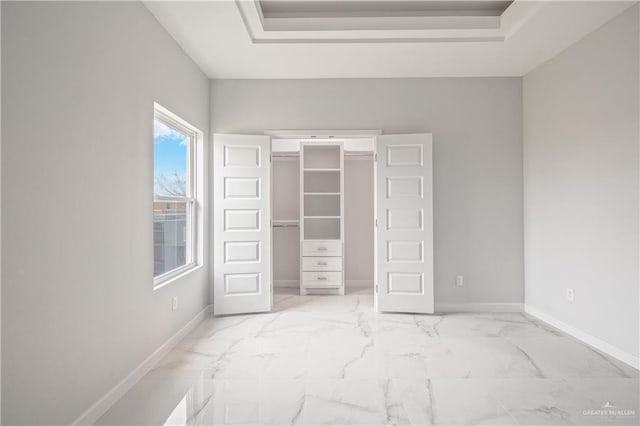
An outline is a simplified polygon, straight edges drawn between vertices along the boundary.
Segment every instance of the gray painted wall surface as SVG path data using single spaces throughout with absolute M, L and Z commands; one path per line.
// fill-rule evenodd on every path
M 637 357 L 639 353 L 638 281 L 639 187 L 638 160 L 639 28 L 638 7 L 635 6 L 531 73 L 524 78 L 524 147 L 526 304 Z M 564 295 L 567 288 L 575 289 L 575 303 L 569 303 Z
M 344 184 L 344 201 L 345 205 L 344 212 L 345 219 L 344 230 L 345 234 L 344 249 L 344 271 L 348 292 L 350 284 L 372 287 L 374 278 L 374 235 L 375 231 L 374 214 L 374 175 L 372 158 L 353 158 L 345 157 Z
M 432 132 L 434 137 L 435 261 L 436 303 L 497 302 L 523 302 L 522 173 L 522 87 L 520 78 L 439 78 L 432 79 L 244 80 L 212 80 L 210 87 L 211 123 L 212 131 L 220 133 L 260 133 L 269 129 L 381 129 L 387 133 Z M 455 277 L 458 273 L 465 276 L 465 287 L 455 287 Z
M 140 2 L 2 3 L 2 205 L 7 206 L 2 215 L 2 246 L 12 248 L 2 252 L 2 404 L 3 424 L 67 424 L 72 422 L 208 304 L 207 271 L 205 267 L 157 291 L 152 290 L 153 101 L 157 101 L 206 133 L 208 129 L 208 80 Z M 171 312 L 171 296 L 179 296 L 179 310 Z

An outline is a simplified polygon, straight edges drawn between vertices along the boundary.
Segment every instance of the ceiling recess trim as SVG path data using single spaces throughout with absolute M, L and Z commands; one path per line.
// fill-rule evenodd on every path
M 499 16 L 476 15 L 428 16 L 303 16 L 292 16 L 264 17 L 259 0 L 234 0 L 252 43 L 257 44 L 314 43 L 404 43 L 485 42 L 503 42 L 515 33 L 529 19 L 543 7 L 544 2 L 536 2 L 516 0 Z

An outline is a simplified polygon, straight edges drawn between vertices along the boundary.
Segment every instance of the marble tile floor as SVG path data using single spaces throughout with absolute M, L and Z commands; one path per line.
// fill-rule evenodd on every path
M 373 313 L 373 294 L 366 289 L 341 296 L 301 296 L 285 291 L 274 296 L 275 311 L 268 314 L 207 318 L 151 371 L 114 405 L 97 423 L 103 425 L 216 425 L 228 424 L 251 425 L 263 424 L 284 425 L 488 425 L 639 424 L 639 375 L 637 371 L 526 315 L 517 313 L 450 314 L 433 316 Z

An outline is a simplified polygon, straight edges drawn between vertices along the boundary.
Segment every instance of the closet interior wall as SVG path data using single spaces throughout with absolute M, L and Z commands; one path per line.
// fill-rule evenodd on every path
M 374 171 L 373 155 L 367 156 L 345 156 L 344 167 L 344 204 L 344 230 L 345 234 L 344 249 L 344 268 L 347 291 L 360 287 L 372 287 L 374 272 Z M 291 156 L 284 157 L 274 156 L 272 164 L 272 217 L 274 222 L 272 244 L 274 287 L 299 288 L 300 276 L 300 229 L 297 223 L 299 216 L 299 186 L 300 182 L 299 157 Z
M 346 155 L 344 165 L 345 170 L 344 189 L 345 240 L 344 244 L 345 262 L 345 279 L 348 292 L 354 288 L 363 287 L 373 288 L 374 270 L 374 236 L 375 232 L 374 221 L 374 168 L 373 155 L 351 157 Z
M 274 287 L 284 287 L 299 288 L 300 272 L 300 229 L 298 225 L 300 205 L 299 190 L 300 181 L 299 162 L 299 157 L 289 156 L 291 157 L 274 157 L 272 163 L 272 218 L 273 222 L 272 243 L 273 275 Z

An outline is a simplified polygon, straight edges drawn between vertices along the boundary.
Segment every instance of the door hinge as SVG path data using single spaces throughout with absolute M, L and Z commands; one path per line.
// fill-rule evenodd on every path
M 375 288 L 375 292 L 378 293 L 378 286 L 376 283 Z
M 374 155 L 374 162 L 378 162 L 377 161 L 378 156 L 376 152 Z
M 375 226 L 377 229 L 378 225 L 378 220 L 376 217 L 375 222 Z

